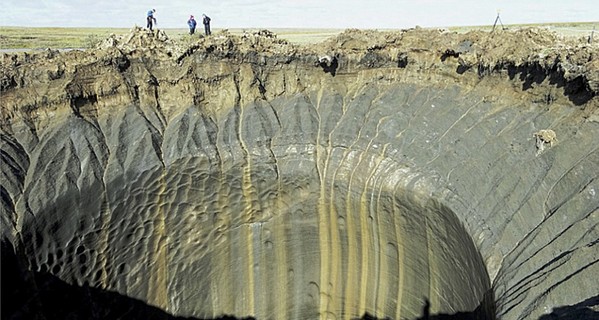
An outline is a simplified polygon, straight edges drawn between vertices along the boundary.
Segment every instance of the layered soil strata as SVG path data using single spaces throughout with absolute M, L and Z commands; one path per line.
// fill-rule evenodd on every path
M 85 51 L 3 54 L 1 65 L 1 169 L 2 241 L 15 250 L 20 266 L 32 272 L 46 272 L 69 284 L 94 288 L 136 299 L 178 317 L 215 318 L 226 315 L 264 319 L 347 319 L 366 316 L 379 318 L 412 319 L 444 315 L 475 319 L 549 319 L 563 312 L 596 316 L 599 266 L 598 238 L 599 192 L 599 47 L 539 29 L 458 34 L 439 30 L 414 29 L 397 32 L 349 30 L 322 43 L 309 46 L 291 45 L 267 30 L 238 36 L 223 33 L 182 44 L 169 40 L 165 33 L 133 29 L 129 34 L 107 38 L 97 49 Z M 553 130 L 556 139 L 538 142 L 541 130 Z

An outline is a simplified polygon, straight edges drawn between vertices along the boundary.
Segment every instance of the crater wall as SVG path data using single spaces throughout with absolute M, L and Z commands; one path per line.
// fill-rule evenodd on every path
M 595 58 L 569 69 L 550 48 L 544 57 L 522 54 L 499 60 L 484 47 L 490 40 L 479 34 L 461 35 L 415 29 L 396 34 L 349 31 L 311 49 L 293 46 L 265 32 L 237 37 L 223 34 L 181 49 L 159 33 L 157 37 L 135 29 L 130 35 L 110 38 L 97 52 L 46 52 L 35 55 L 7 55 L 3 56 L 2 125 L 2 237 L 14 247 L 23 266 L 34 272 L 47 272 L 75 286 L 90 286 L 143 301 L 178 317 L 215 318 L 225 315 L 262 319 L 355 318 L 363 316 L 416 319 L 434 315 L 478 319 L 512 319 L 554 317 L 563 312 L 596 315 L 597 285 L 590 280 L 599 272 L 597 243 L 599 144 Z M 534 43 L 555 41 L 549 34 L 529 32 L 501 35 L 509 40 L 525 36 Z M 548 128 L 557 134 L 556 141 L 536 141 L 535 133 Z M 587 57 L 592 47 L 578 46 L 575 57 Z M 324 52 L 335 59 L 335 64 L 317 62 Z

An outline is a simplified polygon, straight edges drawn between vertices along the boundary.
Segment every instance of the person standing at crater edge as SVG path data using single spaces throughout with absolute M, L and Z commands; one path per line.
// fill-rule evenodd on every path
M 188 23 L 190 35 L 193 35 L 195 31 L 197 23 L 193 15 L 191 15 L 187 23 Z
M 205 33 L 207 36 L 211 34 L 210 27 L 210 21 L 211 21 L 210 17 L 206 16 L 206 14 L 203 14 L 203 22 L 205 29 Z
M 154 13 L 157 11 L 154 9 L 152 9 L 147 12 L 147 28 L 151 31 L 153 31 L 153 24 L 157 23 L 156 22 L 156 18 L 154 17 Z

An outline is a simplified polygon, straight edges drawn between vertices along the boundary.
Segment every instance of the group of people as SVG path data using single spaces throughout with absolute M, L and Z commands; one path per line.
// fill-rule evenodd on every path
M 152 9 L 147 12 L 147 28 L 151 31 L 153 31 L 153 27 L 156 22 L 156 18 L 154 17 L 155 9 Z M 202 21 L 204 26 L 205 31 L 205 35 L 211 35 L 210 24 L 211 19 L 205 13 L 201 16 L 203 17 Z M 197 23 L 193 15 L 192 14 L 187 22 L 188 26 L 189 26 L 190 34 L 194 34 L 195 32 L 196 27 Z
M 210 21 L 211 21 L 210 17 L 209 17 L 204 14 L 201 16 L 203 17 L 202 21 L 204 26 L 205 31 L 205 35 L 209 35 L 211 34 L 210 25 Z M 192 14 L 187 22 L 188 26 L 189 26 L 190 34 L 194 34 L 195 33 L 195 29 L 197 24 L 195 19 L 193 15 Z

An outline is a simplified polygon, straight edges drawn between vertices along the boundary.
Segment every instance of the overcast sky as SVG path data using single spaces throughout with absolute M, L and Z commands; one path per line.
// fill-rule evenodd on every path
M 599 21 L 599 0 L 358 0 L 199 0 L 118 0 L 1 0 L 3 9 L 0 18 L 0 26 L 115 27 L 131 27 L 135 25 L 145 26 L 145 15 L 149 9 L 156 8 L 157 28 L 185 28 L 189 15 L 193 14 L 198 17 L 205 13 L 212 18 L 212 28 L 270 28 L 283 27 L 306 28 L 369 28 L 376 29 L 413 27 L 417 25 L 424 27 L 437 27 L 467 25 L 492 25 L 499 9 L 501 19 L 504 24 L 526 23 Z

